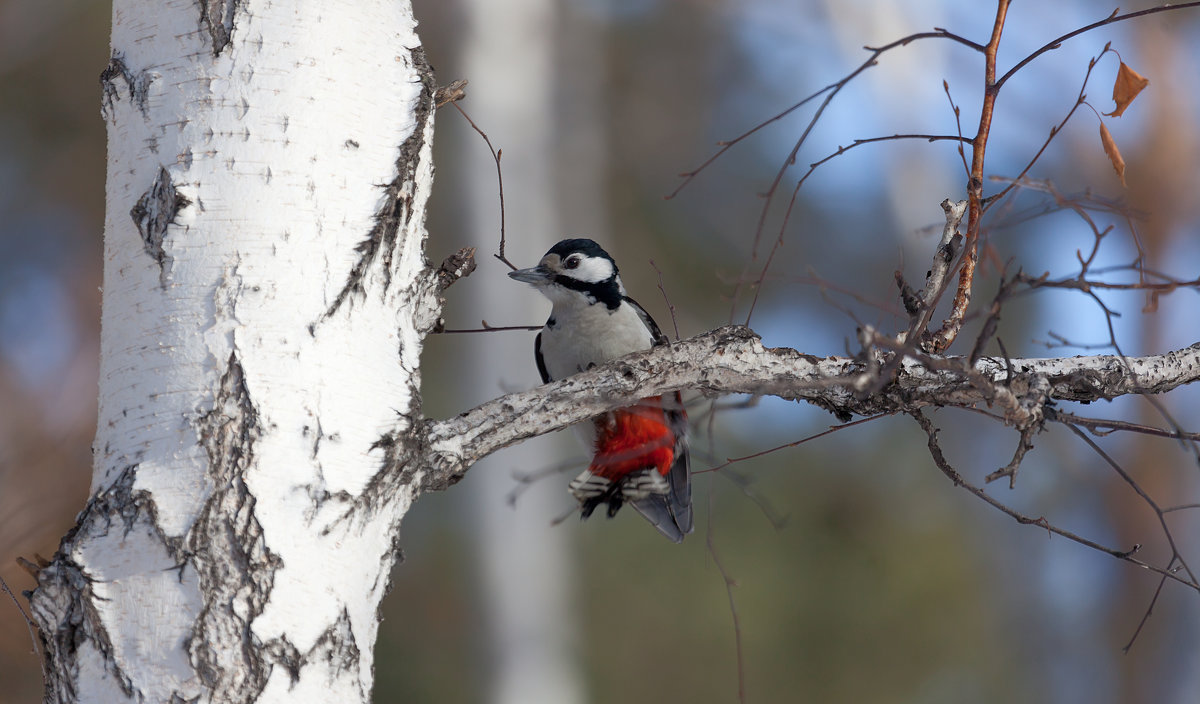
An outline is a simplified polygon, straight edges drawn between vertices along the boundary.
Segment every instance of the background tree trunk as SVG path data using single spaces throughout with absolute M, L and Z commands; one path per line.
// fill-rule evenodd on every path
M 260 0 L 167 4 L 118 0 L 113 5 L 112 61 L 102 78 L 109 145 L 99 420 L 90 501 L 50 566 L 41 571 L 31 605 L 47 646 L 53 701 L 349 702 L 370 700 L 377 613 L 397 553 L 396 530 L 414 495 L 406 480 L 381 488 L 375 478 L 418 411 L 420 338 L 433 322 L 436 289 L 423 256 L 425 203 L 431 186 L 432 82 L 408 3 L 376 0 L 305 10 Z
M 470 506 L 471 547 L 476 561 L 474 587 L 480 609 L 481 645 L 485 653 L 484 700 L 496 704 L 567 704 L 583 701 L 577 661 L 577 605 L 573 600 L 574 555 L 567 530 L 555 530 L 550 522 L 572 502 L 561 483 L 549 481 L 526 487 L 515 505 L 506 499 L 514 490 L 513 474 L 538 472 L 573 454 L 583 457 L 582 447 L 570 447 L 558 435 L 515 446 L 481 461 L 467 487 Z M 465 27 L 459 46 L 463 76 L 470 79 L 463 108 L 482 122 L 493 143 L 505 149 L 502 160 L 505 183 L 507 231 L 515 236 L 507 255 L 515 262 L 534 261 L 560 238 L 559 192 L 555 171 L 559 63 L 556 59 L 556 3 L 552 0 L 471 0 L 464 5 Z M 479 404 L 507 390 L 496 383 L 498 376 L 509 390 L 538 385 L 531 334 L 455 336 L 457 398 L 469 405 Z M 469 206 L 460 210 L 463 230 L 480 253 L 494 252 L 500 227 L 495 163 L 481 138 L 467 127 L 456 142 L 462 155 L 462 196 Z M 474 329 L 481 321 L 532 324 L 543 322 L 548 311 L 539 297 L 528 295 L 502 274 L 503 264 L 483 253 L 481 275 L 471 281 L 471 296 L 456 306 L 455 317 Z M 448 122 L 466 123 L 453 114 Z

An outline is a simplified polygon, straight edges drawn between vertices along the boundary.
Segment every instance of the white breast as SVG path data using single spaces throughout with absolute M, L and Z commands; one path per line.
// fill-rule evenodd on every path
M 633 307 L 623 304 L 613 311 L 602 304 L 556 302 L 552 315 L 557 325 L 543 328 L 541 346 L 544 363 L 552 380 L 558 380 L 587 369 L 590 365 L 603 363 L 636 351 L 648 349 L 653 345 L 653 338 Z

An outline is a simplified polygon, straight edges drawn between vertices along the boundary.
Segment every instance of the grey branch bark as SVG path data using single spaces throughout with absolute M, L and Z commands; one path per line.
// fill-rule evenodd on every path
M 641 398 L 676 390 L 693 390 L 708 394 L 755 394 L 813 403 L 841 417 L 912 411 L 926 407 L 994 406 L 1013 425 L 1022 426 L 1042 417 L 1044 406 L 1053 400 L 1092 401 L 1132 394 L 1157 394 L 1200 379 L 1200 343 L 1161 355 L 1134 358 L 1105 355 L 1036 359 L 983 358 L 971 367 L 965 357 L 908 356 L 901 360 L 893 378 L 872 394 L 863 392 L 879 386 L 880 357 L 903 353 L 872 348 L 858 357 L 819 358 L 788 348 L 766 348 L 753 330 L 732 325 L 622 359 L 563 380 L 487 402 L 456 417 L 427 423 L 431 470 L 425 477 L 425 488 L 440 488 L 457 481 L 475 460 L 518 441 L 558 429 Z

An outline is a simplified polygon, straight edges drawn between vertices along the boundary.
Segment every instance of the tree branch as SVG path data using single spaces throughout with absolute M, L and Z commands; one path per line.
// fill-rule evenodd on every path
M 814 403 L 847 421 L 850 416 L 913 411 L 926 407 L 971 407 L 980 404 L 1000 406 L 1009 422 L 1021 427 L 1025 414 L 1037 411 L 1051 400 L 1092 401 L 1130 394 L 1162 393 L 1200 378 L 1200 344 L 1165 354 L 1138 358 L 1107 355 L 1037 359 L 980 358 L 973 366 L 965 358 L 909 354 L 895 364 L 895 376 L 876 393 L 863 394 L 878 383 L 879 358 L 902 354 L 904 350 L 871 347 L 858 357 L 814 357 L 789 348 L 766 348 L 752 329 L 730 325 L 673 344 L 634 354 L 566 379 L 490 401 L 450 419 L 426 421 L 426 474 L 422 481 L 425 489 L 441 489 L 457 481 L 476 460 L 519 441 L 550 432 L 643 398 L 677 390 L 693 390 L 708 394 L 746 393 Z

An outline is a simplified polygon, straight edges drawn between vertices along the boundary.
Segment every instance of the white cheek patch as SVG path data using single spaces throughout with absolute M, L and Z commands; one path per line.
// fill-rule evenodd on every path
M 589 283 L 598 283 L 607 280 L 613 276 L 614 270 L 613 263 L 602 257 L 585 257 L 580 262 L 577 268 L 570 270 L 565 270 L 568 276 Z

